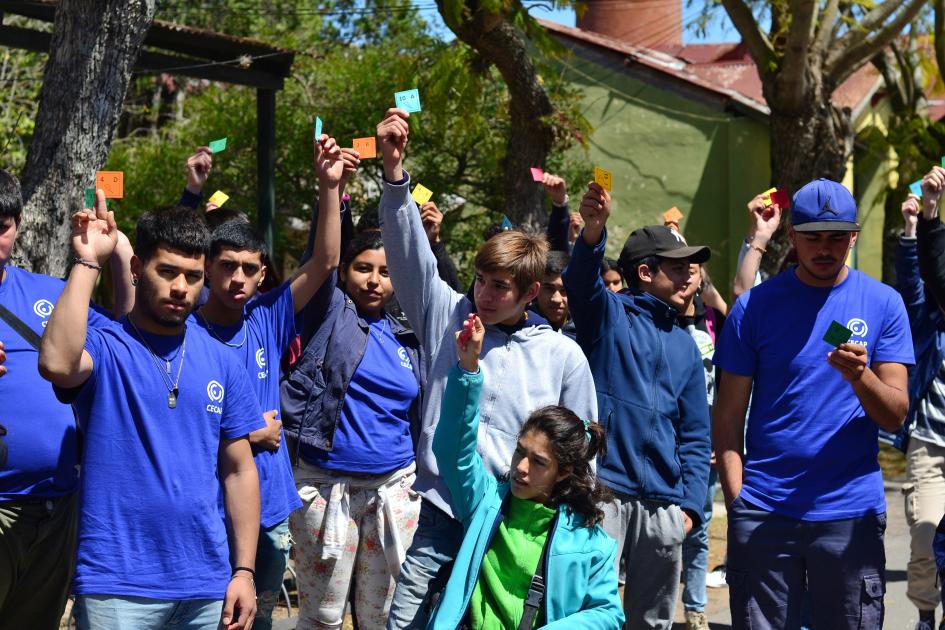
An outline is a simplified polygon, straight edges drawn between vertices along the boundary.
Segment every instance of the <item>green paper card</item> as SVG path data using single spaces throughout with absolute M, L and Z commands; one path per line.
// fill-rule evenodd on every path
M 833 320 L 823 338 L 824 341 L 835 347 L 838 347 L 849 340 L 853 333 L 852 331 L 836 321 Z
M 85 209 L 93 209 L 95 204 L 96 196 L 96 188 L 85 188 Z
M 212 153 L 217 153 L 225 150 L 227 143 L 227 138 L 226 137 L 211 141 L 208 146 Z

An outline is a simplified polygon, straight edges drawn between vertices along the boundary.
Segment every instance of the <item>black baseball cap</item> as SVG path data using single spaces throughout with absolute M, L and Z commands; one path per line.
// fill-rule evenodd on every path
M 702 264 L 710 258 L 711 252 L 707 246 L 688 246 L 681 236 L 664 226 L 648 226 L 633 231 L 627 239 L 621 252 L 619 263 L 622 269 L 626 269 L 635 262 L 643 258 L 651 256 L 673 259 L 688 259 L 692 263 Z

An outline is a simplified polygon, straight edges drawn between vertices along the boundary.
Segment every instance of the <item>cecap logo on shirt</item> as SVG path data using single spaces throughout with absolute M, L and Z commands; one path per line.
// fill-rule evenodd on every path
M 216 380 L 211 380 L 207 386 L 207 394 L 212 402 L 206 406 L 206 410 L 213 413 L 222 414 L 222 407 L 218 405 L 223 402 L 225 390 L 222 385 Z
M 852 332 L 854 336 L 865 337 L 868 331 L 868 325 L 863 319 L 857 318 L 852 318 L 847 323 L 846 327 Z
M 257 372 L 257 378 L 261 380 L 268 378 L 268 369 L 266 369 L 266 360 L 265 353 L 263 348 L 259 348 L 255 353 L 255 360 L 257 364 L 261 371 Z
M 399 347 L 397 351 L 398 356 L 400 360 L 400 364 L 405 368 L 411 370 L 413 370 L 409 355 L 403 347 Z
M 40 299 L 34 303 L 33 310 L 36 315 L 45 320 L 50 317 L 54 309 L 54 304 L 50 301 L 46 299 Z M 42 324 L 44 328 L 48 322 L 43 320 Z

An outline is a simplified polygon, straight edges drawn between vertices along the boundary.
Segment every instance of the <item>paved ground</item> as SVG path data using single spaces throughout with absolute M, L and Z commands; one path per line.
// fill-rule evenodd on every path
M 887 491 L 888 513 L 886 539 L 887 571 L 886 619 L 884 627 L 888 630 L 911 630 L 918 619 L 915 609 L 906 597 L 906 566 L 909 555 L 909 535 L 904 516 L 902 497 L 897 487 L 889 487 Z M 709 589 L 709 599 L 707 611 L 712 629 L 719 630 L 732 627 L 728 607 L 728 588 Z M 710 566 L 714 566 L 724 554 L 724 506 L 716 504 L 716 526 L 711 529 L 710 550 Z M 273 630 L 293 630 L 296 624 L 294 618 L 276 620 Z M 677 608 L 677 616 L 674 630 L 685 630 L 681 603 Z

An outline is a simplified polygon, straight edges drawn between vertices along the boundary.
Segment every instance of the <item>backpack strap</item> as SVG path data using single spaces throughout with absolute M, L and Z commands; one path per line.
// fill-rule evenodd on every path
M 524 606 L 523 616 L 517 630 L 531 630 L 533 623 L 541 608 L 545 593 L 546 586 L 544 580 L 546 573 L 548 548 L 557 525 L 559 512 L 556 512 L 547 536 L 545 540 L 535 573 L 532 578 Z
M 0 303 L 0 318 L 5 322 L 31 346 L 38 352 L 40 348 L 41 338 L 36 332 L 14 314 Z

